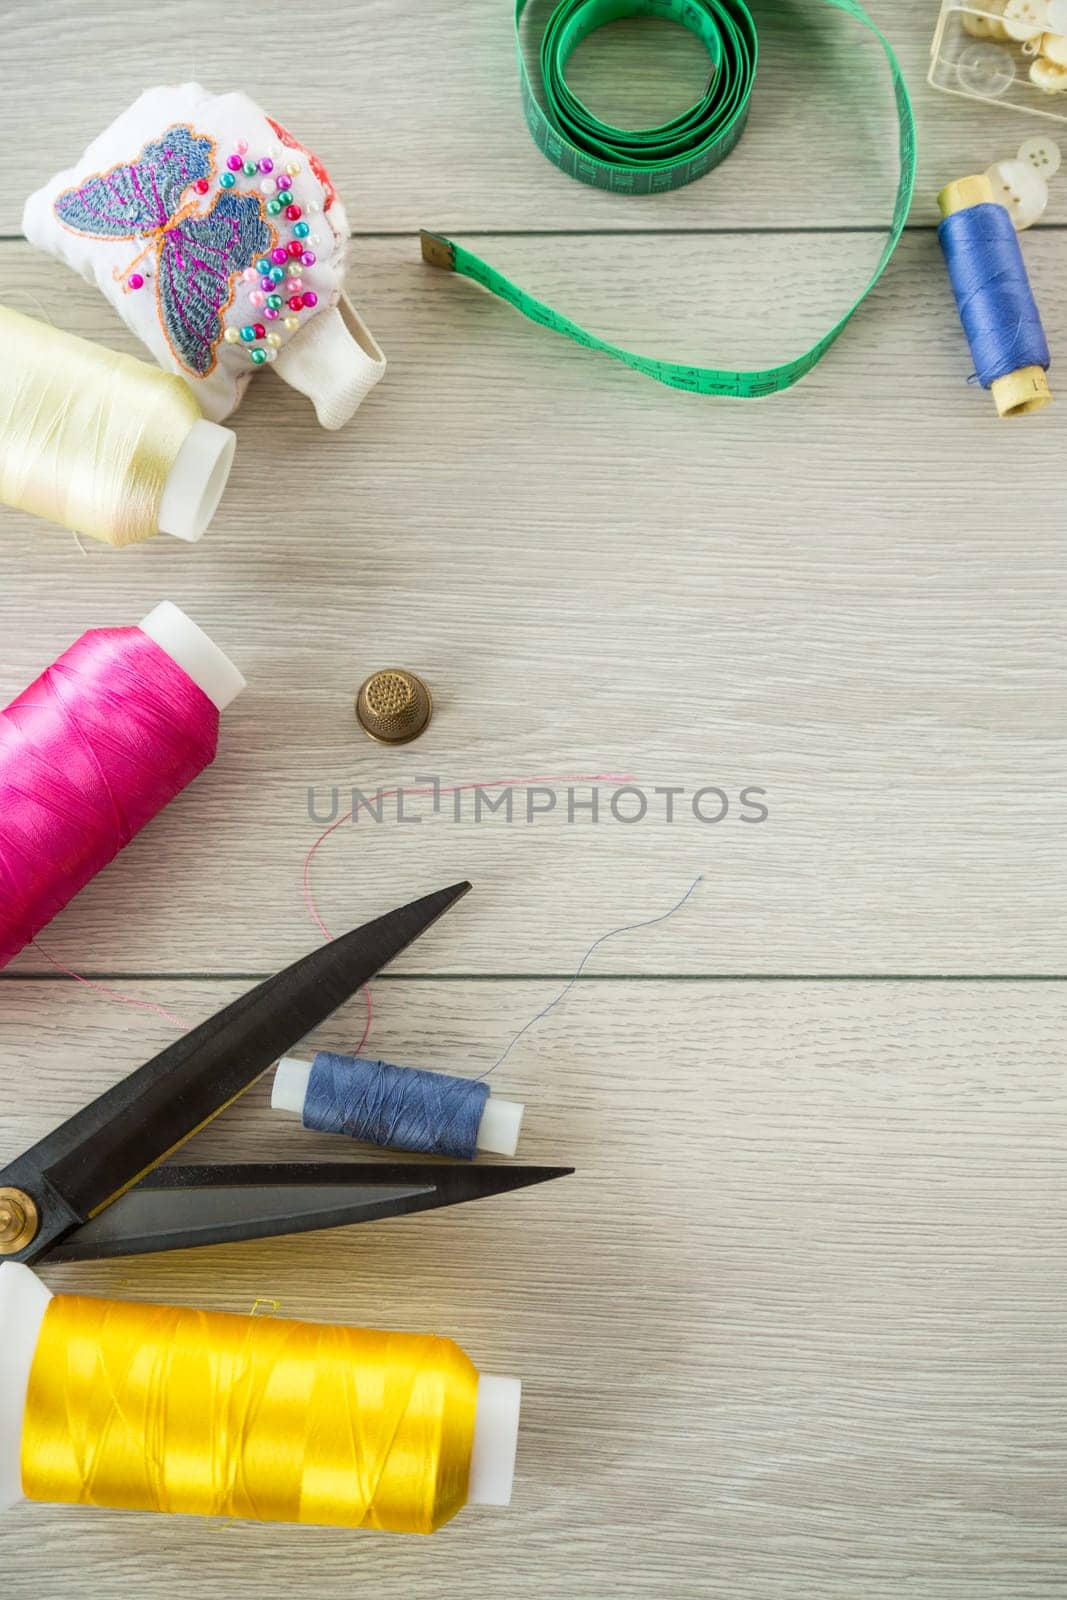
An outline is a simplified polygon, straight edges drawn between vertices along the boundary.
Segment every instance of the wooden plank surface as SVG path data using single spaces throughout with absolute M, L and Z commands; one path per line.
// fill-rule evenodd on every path
M 517 94 L 510 0 L 365 0 L 358 7 L 308 0 L 300 7 L 299 39 L 268 43 L 257 6 L 236 0 L 223 21 L 211 0 L 147 7 L 138 0 L 116 0 L 88 15 L 79 0 L 46 0 L 34 8 L 5 7 L 5 60 L 11 82 L 23 85 L 5 107 L 5 125 L 19 154 L 19 179 L 0 194 L 0 232 L 17 232 L 24 192 L 72 162 L 104 125 L 150 84 L 196 79 L 214 88 L 242 87 L 326 160 L 359 231 L 580 229 L 885 225 L 896 187 L 896 134 L 888 70 L 878 44 L 855 21 L 816 0 L 760 0 L 755 6 L 762 60 L 744 147 L 708 181 L 645 204 L 597 193 L 564 179 L 532 147 Z M 871 0 L 867 8 L 896 48 L 916 102 L 921 162 L 915 222 L 933 222 L 936 192 L 948 181 L 1014 152 L 1025 133 L 1045 124 L 932 90 L 925 83 L 937 13 L 936 0 Z M 641 19 L 585 45 L 574 61 L 573 81 L 597 109 L 635 126 L 679 111 L 702 90 L 707 76 L 701 48 L 684 32 Z M 545 15 L 545 0 L 534 0 L 531 21 Z
M 335 1235 L 47 1273 L 52 1286 L 239 1310 L 275 1296 L 283 1314 L 452 1333 L 485 1370 L 520 1372 L 526 1384 L 519 1480 L 511 1512 L 469 1512 L 433 1541 L 24 1508 L 0 1521 L 2 1597 L 175 1600 L 230 1588 L 422 1600 L 447 1592 L 597 1600 L 1051 1600 L 1065 1589 L 1064 1113 L 1061 983 L 1018 979 L 1063 972 L 1064 597 L 1059 410 L 1006 427 L 975 389 L 932 227 L 936 189 L 1051 125 L 966 104 L 924 86 L 934 0 L 871 0 L 906 69 L 920 125 L 920 176 L 910 230 L 883 284 L 821 368 L 789 395 L 751 406 L 679 396 L 554 338 L 418 259 L 418 226 L 441 227 L 604 335 L 657 355 L 750 366 L 804 349 L 852 302 L 876 261 L 896 182 L 892 108 L 878 46 L 828 7 L 774 0 L 758 6 L 763 61 L 745 145 L 708 182 L 644 204 L 571 185 L 535 152 L 520 117 L 507 0 L 313 0 L 282 18 L 251 4 L 48 1 L 5 13 L 3 125 L 18 168 L 0 192 L 0 301 L 125 350 L 137 347 L 100 296 L 17 239 L 22 200 L 153 80 L 243 87 L 326 158 L 356 228 L 351 288 L 390 355 L 389 375 L 348 430 L 324 436 L 304 402 L 267 374 L 235 419 L 240 449 L 222 513 L 197 550 L 163 539 L 117 554 L 4 510 L 0 540 L 0 704 L 88 625 L 134 622 L 164 595 L 185 606 L 242 665 L 251 688 L 227 718 L 219 762 L 47 931 L 46 955 L 194 1020 L 319 938 L 300 896 L 301 866 L 333 791 L 604 772 L 630 774 L 651 800 L 642 824 L 602 819 L 568 822 L 566 788 L 533 823 L 449 812 L 339 828 L 315 864 L 318 907 L 336 929 L 464 875 L 478 890 L 375 988 L 374 1046 L 394 1060 L 482 1071 L 605 930 L 659 914 L 704 874 L 676 920 L 612 941 L 581 986 L 500 1068 L 499 1091 L 529 1102 L 522 1158 L 575 1163 L 574 1179 L 488 1204 Z M 0 1163 L 174 1036 L 168 1024 L 65 982 L 32 950 L 0 977 Z M 703 71 L 691 39 L 639 22 L 583 47 L 572 77 L 598 108 L 636 123 L 681 105 Z M 361 677 L 392 660 L 424 672 L 437 700 L 430 732 L 400 753 L 369 745 L 355 729 L 351 701 Z M 188 1151 L 208 1159 L 340 1154 L 271 1117 L 261 1085 Z M 1065 340 L 1064 178 L 1024 248 L 1054 350 Z M 707 826 L 686 807 L 705 785 L 728 792 L 729 817 Z M 767 822 L 741 821 L 744 787 L 766 789 Z M 350 1010 L 322 1038 L 350 1046 L 362 1024 Z M 685 789 L 673 824 L 655 789 Z
M 339 928 L 433 885 L 469 875 L 480 892 L 444 932 L 408 955 L 408 971 L 568 972 L 598 932 L 664 909 L 700 871 L 708 883 L 682 922 L 610 947 L 610 970 L 675 972 L 1060 972 L 1067 870 L 1061 846 L 1067 550 L 1056 513 L 1062 476 L 1055 408 L 1014 428 L 998 423 L 988 398 L 964 384 L 969 364 L 933 236 L 909 235 L 886 288 L 806 383 L 777 400 L 745 406 L 674 394 L 534 328 L 469 284 L 424 267 L 407 239 L 362 246 L 357 290 L 393 359 L 386 381 L 341 436 L 323 436 L 306 404 L 269 376 L 240 410 L 235 475 L 217 522 L 197 549 L 163 538 L 133 550 L 80 549 L 69 534 L 7 512 L 0 546 L 1 694 L 14 693 L 88 624 L 134 622 L 164 596 L 183 604 L 239 662 L 252 686 L 225 720 L 220 762 L 49 929 L 46 950 L 86 971 L 267 971 L 316 936 L 299 893 L 302 859 L 319 830 L 308 814 L 332 815 L 332 791 L 547 775 L 631 773 L 651 802 L 639 826 L 614 821 L 605 787 L 602 821 L 568 820 L 565 784 L 551 814 L 514 822 L 413 802 L 419 825 L 342 827 L 320 854 L 313 881 L 328 923 Z M 679 352 L 687 335 L 733 359 L 791 350 L 829 324 L 870 262 L 872 239 L 671 238 L 625 242 L 637 276 L 613 301 L 615 241 L 562 239 L 548 264 L 536 239 L 499 241 L 502 262 L 553 295 L 567 279 L 580 285 L 579 311 L 647 348 Z M 11 244 L 0 248 L 0 298 L 133 349 L 110 309 L 73 275 Z M 394 661 L 423 672 L 436 694 L 436 718 L 419 743 L 393 752 L 367 742 L 353 721 L 353 694 L 367 672 Z M 1056 232 L 1026 241 L 1051 328 L 1067 335 L 1067 274 Z M 716 256 L 761 317 L 738 327 L 730 298 L 701 297 Z M 732 809 L 719 825 L 696 821 L 690 796 L 708 784 L 728 793 Z M 746 787 L 766 789 L 767 823 L 746 825 L 738 797 Z M 657 786 L 686 788 L 672 824 Z M 658 272 L 664 301 L 651 303 L 643 286 Z M 276 490 L 279 448 L 289 489 Z
M 522 1158 L 574 1163 L 574 1178 L 474 1206 L 321 1236 L 45 1272 L 51 1287 L 242 1311 L 271 1296 L 286 1315 L 441 1331 L 460 1340 L 482 1370 L 521 1373 L 526 1386 L 517 1493 L 510 1512 L 468 1511 L 433 1541 L 21 1507 L 0 1522 L 4 1596 L 189 1597 L 245 1585 L 277 1598 L 297 1584 L 339 1597 L 357 1583 L 381 1596 L 494 1595 L 770 1600 L 800 1593 L 826 1600 L 1044 1600 L 1061 1593 L 1067 1542 L 1061 1490 L 1067 1455 L 1067 1308 L 1061 1266 L 1067 1202 L 1067 1102 L 1062 1069 L 1062 991 L 1057 984 L 627 982 L 584 983 L 499 1069 L 497 1091 L 528 1102 Z M 104 1001 L 68 986 L 27 982 L 5 985 L 0 1082 L 0 1161 L 115 1079 L 173 1031 L 150 1017 L 124 1022 Z M 389 1056 L 467 1072 L 552 994 L 546 983 L 397 980 L 376 986 L 375 1044 Z M 349 1147 L 271 1116 L 263 1083 L 186 1149 L 188 1158 L 344 1158 Z M 156 982 L 149 993 L 192 1022 L 224 1001 L 238 984 Z M 343 1047 L 360 1024 L 358 1008 L 323 1031 L 322 1040 Z

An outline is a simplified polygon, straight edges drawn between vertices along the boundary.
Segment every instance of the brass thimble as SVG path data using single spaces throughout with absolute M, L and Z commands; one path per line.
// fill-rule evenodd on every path
M 356 702 L 356 711 L 359 722 L 368 735 L 379 742 L 401 745 L 418 737 L 428 724 L 432 713 L 432 700 L 428 685 L 415 674 L 403 669 L 391 668 L 376 671 L 360 687 Z

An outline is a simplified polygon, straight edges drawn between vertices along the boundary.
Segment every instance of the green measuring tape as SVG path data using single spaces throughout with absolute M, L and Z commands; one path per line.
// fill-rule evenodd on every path
M 561 0 L 546 25 L 540 51 L 541 95 L 536 94 L 524 61 L 519 25 L 528 0 L 515 0 L 515 23 L 522 102 L 532 137 L 549 160 L 576 180 L 619 194 L 648 195 L 679 188 L 706 174 L 728 156 L 743 134 L 756 72 L 758 49 L 755 22 L 744 0 Z M 531 320 L 612 357 L 668 386 L 698 393 L 750 398 L 782 392 L 808 373 L 825 354 L 880 279 L 898 243 L 910 209 L 916 174 L 915 117 L 900 65 L 886 37 L 855 0 L 823 0 L 856 19 L 879 40 L 888 62 L 898 111 L 900 178 L 889 235 L 873 275 L 853 307 L 805 354 L 764 370 L 740 371 L 700 367 L 644 356 L 605 341 L 526 292 L 465 247 L 437 234 L 422 232 L 422 255 L 431 264 L 466 276 L 506 301 Z M 628 131 L 600 122 L 568 86 L 565 70 L 570 55 L 581 41 L 604 24 L 636 15 L 652 16 L 679 23 L 695 34 L 707 48 L 712 68 L 707 91 L 689 110 L 659 127 Z

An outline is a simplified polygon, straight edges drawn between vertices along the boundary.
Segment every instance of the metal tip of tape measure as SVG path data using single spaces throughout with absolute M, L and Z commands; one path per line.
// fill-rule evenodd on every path
M 360 687 L 356 702 L 357 717 L 365 732 L 379 743 L 400 744 L 413 740 L 426 728 L 432 715 L 432 699 L 428 686 L 417 675 L 403 669 L 391 668 L 375 672 Z
M 455 266 L 454 247 L 451 241 L 439 235 L 422 229 L 419 236 L 423 260 L 433 266 L 443 270 L 453 271 Z

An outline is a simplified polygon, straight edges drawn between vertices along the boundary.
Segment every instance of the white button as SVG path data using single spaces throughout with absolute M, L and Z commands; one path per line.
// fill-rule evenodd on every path
M 1063 162 L 1060 148 L 1053 139 L 1045 135 L 1035 135 L 1024 141 L 1018 152 L 1018 160 L 1028 164 L 1048 182 L 1060 169 Z
M 1029 76 L 1032 83 L 1044 92 L 1050 94 L 1058 94 L 1067 90 L 1067 67 L 1062 67 L 1041 56 L 1032 62 L 1029 71 Z
M 1009 38 L 1008 31 L 1003 20 L 1007 0 L 982 0 L 983 7 L 987 12 L 996 14 L 987 18 L 987 26 L 986 30 L 988 37 L 994 40 L 1004 41 Z
M 987 99 L 997 99 L 1010 87 L 1015 77 L 1015 65 L 1011 54 L 1001 46 L 985 43 L 976 43 L 967 47 L 961 52 L 957 65 L 957 75 L 962 88 L 972 94 Z
M 1047 0 L 1007 0 L 1003 16 L 1004 26 L 1010 38 L 1022 42 L 1048 30 Z
M 1040 43 L 1039 54 L 1048 60 L 1059 66 L 1067 66 L 1067 36 L 1055 33 L 1047 33 L 1042 36 Z
M 995 201 L 1007 209 L 1017 231 L 1023 231 L 1039 220 L 1047 206 L 1049 196 L 1047 182 L 1028 162 L 1016 159 L 997 162 L 987 170 L 986 175 L 992 186 Z
M 1067 35 L 1067 0 L 1048 0 L 1047 11 L 1048 27 L 1054 34 Z

